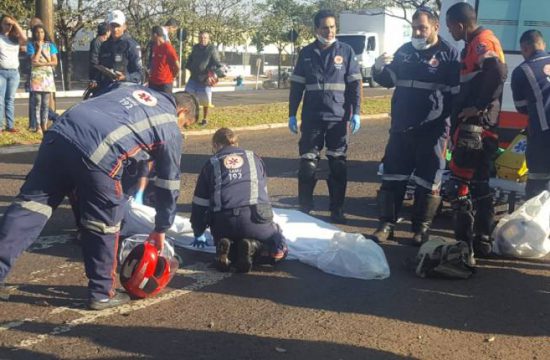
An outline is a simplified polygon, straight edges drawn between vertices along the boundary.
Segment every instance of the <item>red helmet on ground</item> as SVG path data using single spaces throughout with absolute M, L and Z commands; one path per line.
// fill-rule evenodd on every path
M 120 279 L 121 283 L 128 293 L 136 297 L 141 298 L 151 297 L 155 295 L 165 288 L 172 278 L 179 265 L 177 260 L 173 258 L 170 260 L 163 256 L 159 255 L 157 248 L 148 241 L 135 247 L 128 255 L 122 265 L 120 273 Z

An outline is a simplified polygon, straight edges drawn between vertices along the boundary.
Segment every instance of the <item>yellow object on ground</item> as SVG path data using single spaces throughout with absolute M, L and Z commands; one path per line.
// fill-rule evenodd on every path
M 508 148 L 496 159 L 495 164 L 498 178 L 520 182 L 525 182 L 527 179 L 528 169 L 526 163 L 525 153 L 527 146 L 527 137 L 523 134 L 519 134 L 514 139 Z

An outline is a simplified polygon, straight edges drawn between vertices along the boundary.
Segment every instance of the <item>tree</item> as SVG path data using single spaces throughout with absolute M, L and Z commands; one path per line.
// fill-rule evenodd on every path
M 6 14 L 14 17 L 20 23 L 27 19 L 31 17 L 34 12 L 34 0 L 2 0 L 0 3 L 0 14 Z

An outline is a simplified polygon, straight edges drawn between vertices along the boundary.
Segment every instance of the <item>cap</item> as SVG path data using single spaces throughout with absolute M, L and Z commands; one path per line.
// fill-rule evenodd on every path
M 105 35 L 109 30 L 109 25 L 107 22 L 103 22 L 99 24 L 98 23 L 97 30 L 97 35 Z
M 125 24 L 125 16 L 122 11 L 118 10 L 114 10 L 110 12 L 107 18 L 107 22 L 110 24 L 113 23 L 117 24 L 121 26 Z

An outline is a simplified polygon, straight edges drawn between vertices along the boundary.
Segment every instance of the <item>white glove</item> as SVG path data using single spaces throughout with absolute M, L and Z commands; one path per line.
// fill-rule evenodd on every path
M 391 55 L 387 53 L 383 53 L 378 57 L 376 58 L 374 66 L 376 70 L 382 70 L 384 67 L 385 66 L 389 64 L 393 61 L 393 55 Z

